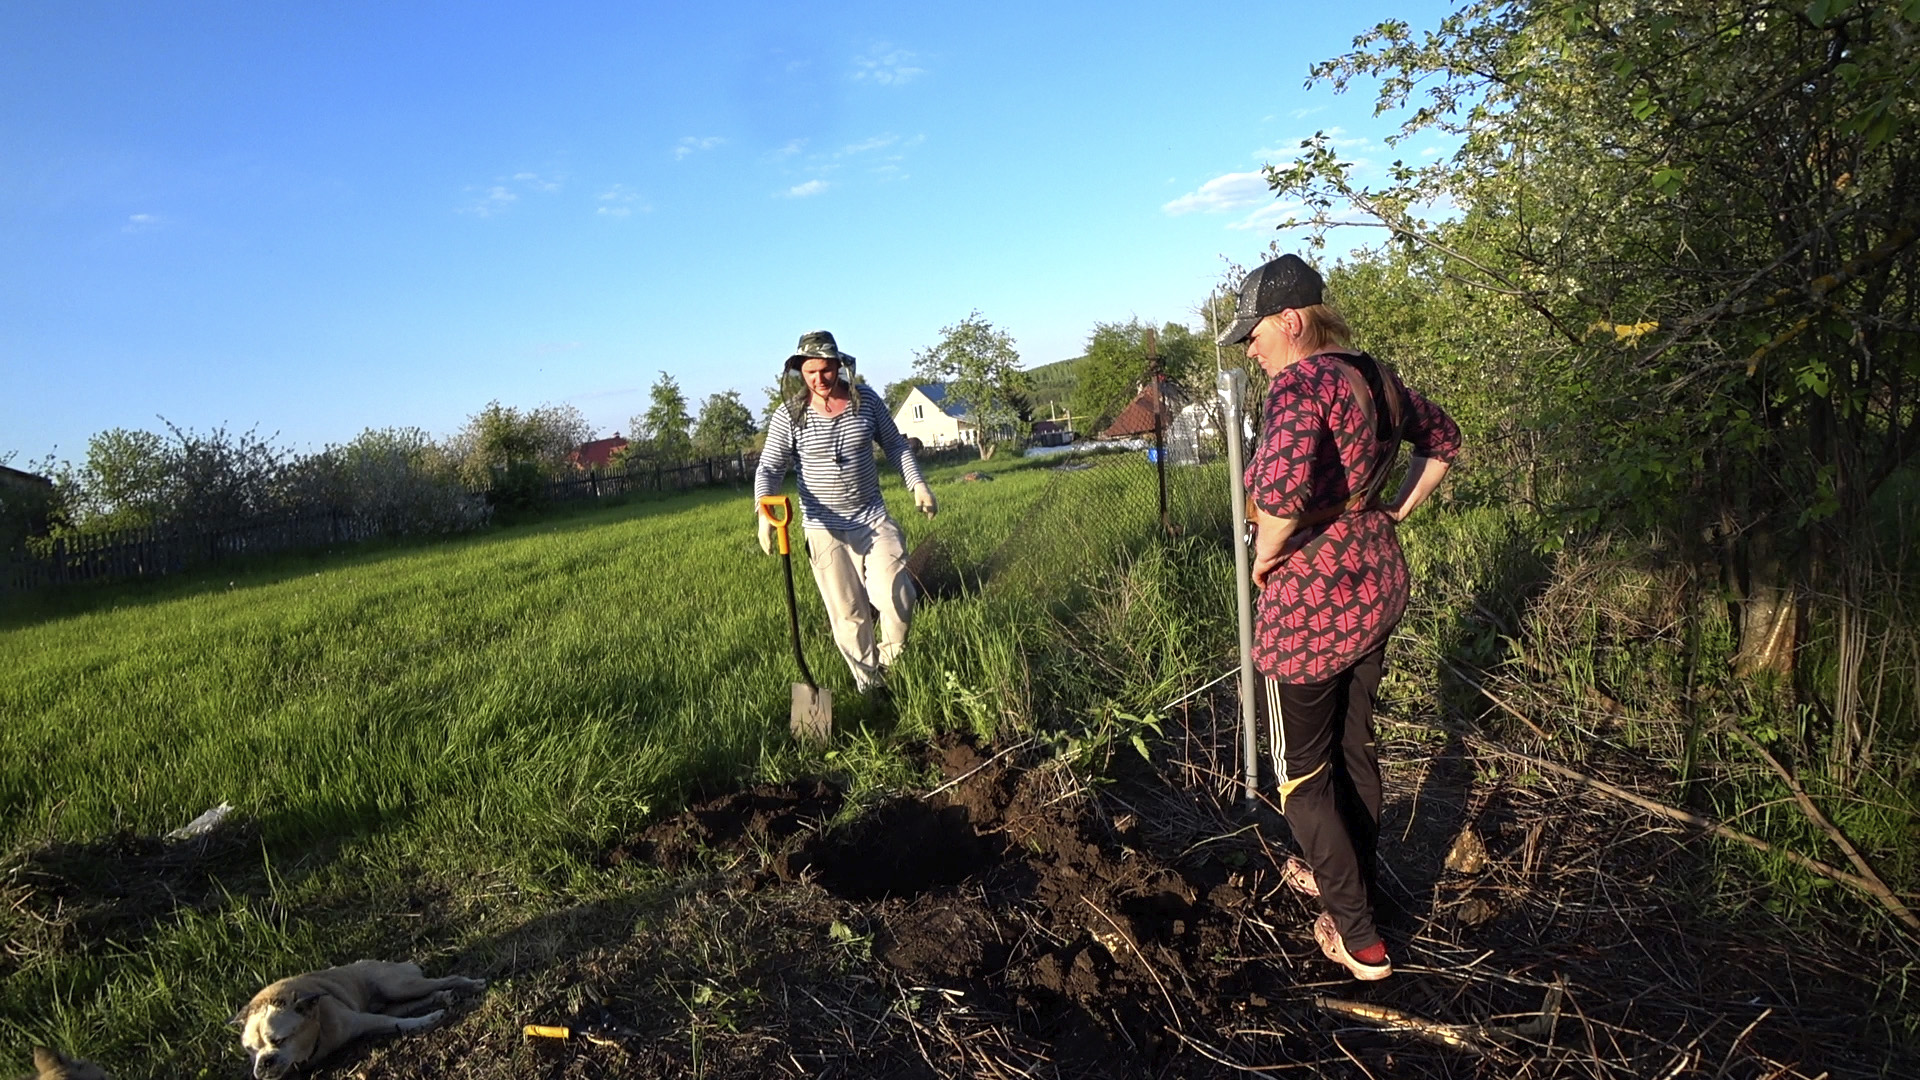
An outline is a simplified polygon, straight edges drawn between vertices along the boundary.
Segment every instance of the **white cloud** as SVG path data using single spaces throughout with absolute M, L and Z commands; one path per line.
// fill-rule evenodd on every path
M 562 185 L 557 179 L 543 178 L 538 174 L 530 172 L 520 172 L 513 175 L 511 179 L 522 186 L 534 191 L 551 193 L 559 191 Z
M 853 80 L 886 86 L 903 85 L 926 73 L 926 69 L 917 65 L 919 60 L 915 53 L 885 44 L 878 44 L 869 49 L 866 55 L 856 58 Z
M 564 177 L 542 175 L 527 170 L 496 178 L 491 185 L 470 185 L 465 190 L 470 196 L 469 202 L 455 208 L 458 213 L 487 218 L 503 213 L 520 200 L 522 194 L 553 194 L 562 190 Z
M 829 186 L 826 181 L 815 179 L 789 188 L 784 194 L 786 198 L 803 198 L 813 196 L 824 192 Z
M 1295 119 L 1301 119 L 1307 116 L 1323 111 L 1326 107 L 1324 104 L 1319 106 L 1297 108 L 1291 111 L 1291 116 Z
M 1252 155 L 1253 159 L 1263 162 L 1292 161 L 1299 157 L 1311 142 L 1310 138 L 1286 139 L 1275 145 L 1259 149 Z M 1328 144 L 1338 152 L 1356 149 L 1380 149 L 1379 145 L 1367 136 L 1348 136 L 1344 128 L 1335 126 L 1318 133 L 1327 137 Z
M 597 197 L 596 215 L 618 218 L 628 217 L 634 212 L 649 213 L 654 208 L 645 199 L 643 195 L 623 184 L 615 183 Z
M 1327 137 L 1329 144 L 1336 148 L 1364 147 L 1372 145 L 1371 139 L 1364 136 L 1348 136 L 1344 128 L 1336 126 L 1324 130 L 1323 134 Z
M 1230 229 L 1239 230 L 1272 229 L 1304 210 L 1304 204 L 1296 201 L 1282 202 L 1275 201 L 1258 207 L 1245 217 L 1228 225 Z
M 676 160 L 681 160 L 695 153 L 711 150 L 725 144 L 726 138 L 715 136 L 698 137 L 689 136 L 681 138 L 673 151 L 673 155 Z
M 1205 182 L 1201 187 L 1164 204 L 1162 210 L 1173 217 L 1191 213 L 1215 213 L 1236 210 L 1255 205 L 1270 198 L 1270 192 L 1264 174 L 1258 171 L 1225 174 Z
M 795 156 L 803 151 L 807 143 L 807 139 L 795 139 L 790 141 L 775 152 L 775 156 L 784 157 Z
M 121 231 L 130 234 L 152 231 L 163 226 L 166 222 L 160 216 L 148 213 L 136 213 L 129 216 Z
M 487 219 L 503 212 L 519 199 L 518 195 L 504 186 L 494 185 L 465 205 L 457 208 L 457 212 Z M 469 187 L 469 191 L 478 190 Z
M 840 151 L 840 155 L 850 155 L 862 153 L 891 146 L 899 142 L 898 137 L 890 134 L 870 138 L 847 146 Z

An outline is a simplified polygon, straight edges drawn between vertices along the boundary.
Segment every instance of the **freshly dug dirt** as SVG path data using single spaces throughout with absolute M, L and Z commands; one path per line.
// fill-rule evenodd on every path
M 1756 894 L 1727 906 L 1725 887 L 1710 888 L 1698 838 L 1433 739 L 1389 745 L 1383 924 L 1397 973 L 1384 983 L 1357 984 L 1319 955 L 1308 931 L 1315 909 L 1279 884 L 1285 827 L 1271 811 L 1241 812 L 1232 794 L 1232 724 L 1206 716 L 1169 738 L 1151 767 L 1124 749 L 1108 765 L 1116 781 L 1092 791 L 1059 767 L 950 740 L 928 750 L 947 782 L 929 794 L 895 796 L 830 829 L 841 795 L 823 782 L 766 786 L 703 802 L 607 852 L 609 863 L 646 858 L 682 873 L 642 910 L 622 911 L 598 943 L 530 966 L 517 948 L 474 948 L 453 967 L 497 980 L 483 1005 L 441 1031 L 349 1051 L 332 1068 L 351 1077 L 1235 1077 L 1284 1075 L 1482 1077 L 1857 1077 L 1904 1075 L 1914 1048 L 1874 1020 L 1874 998 L 1899 962 L 1897 951 L 1847 950 L 1766 917 Z M 525 1039 L 522 1023 L 569 1023 L 594 1030 L 566 1041 Z M 1480 851 L 1463 872 L 1442 865 L 1455 846 Z
M 844 803 L 842 792 L 822 779 L 811 779 L 784 785 L 763 785 L 701 801 L 680 814 L 660 822 L 607 851 L 603 861 L 612 867 L 636 860 L 653 863 L 671 872 L 686 869 L 700 852 L 710 850 L 772 847 L 835 815 Z

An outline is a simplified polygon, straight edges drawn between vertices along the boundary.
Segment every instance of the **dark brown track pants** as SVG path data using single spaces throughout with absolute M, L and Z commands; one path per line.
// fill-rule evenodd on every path
M 1349 950 L 1364 949 L 1379 940 L 1370 897 L 1377 871 L 1376 852 L 1382 801 L 1382 787 L 1372 723 L 1373 710 L 1384 669 L 1384 643 L 1332 679 L 1310 683 L 1282 683 L 1266 678 L 1260 707 L 1266 718 L 1283 813 L 1318 883 L 1322 907 L 1332 915 Z

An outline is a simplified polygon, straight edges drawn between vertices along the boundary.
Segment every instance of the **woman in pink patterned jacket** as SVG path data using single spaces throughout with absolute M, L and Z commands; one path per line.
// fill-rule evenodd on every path
M 1254 662 L 1265 677 L 1262 710 L 1266 715 L 1283 812 L 1307 860 L 1288 859 L 1287 884 L 1322 901 L 1314 933 L 1325 955 L 1361 979 L 1382 979 L 1392 972 L 1386 949 L 1374 924 L 1375 850 L 1381 807 L 1381 781 L 1371 721 L 1388 637 L 1406 608 L 1411 577 L 1395 529 L 1438 485 L 1460 445 L 1458 428 L 1442 409 L 1406 387 L 1389 367 L 1352 348 L 1346 320 L 1325 302 L 1322 276 L 1295 255 L 1284 255 L 1249 273 L 1241 288 L 1235 322 L 1218 338 L 1222 344 L 1242 344 L 1271 379 L 1261 440 L 1245 475 L 1256 533 L 1253 579 L 1256 590 Z M 1411 444 L 1412 457 L 1398 494 L 1383 499 L 1379 492 L 1402 439 Z

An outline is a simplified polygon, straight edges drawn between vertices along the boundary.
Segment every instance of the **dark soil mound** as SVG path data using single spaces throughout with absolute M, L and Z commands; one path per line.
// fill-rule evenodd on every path
M 924 795 L 889 798 L 837 828 L 822 829 L 841 797 L 822 783 L 762 787 L 703 802 L 620 845 L 607 856 L 701 869 L 608 916 L 606 937 L 537 968 L 518 960 L 472 973 L 510 977 L 481 1010 L 442 1032 L 370 1048 L 346 1059 L 361 1080 L 711 1076 L 1213 1078 L 1279 1075 L 1362 1077 L 1876 1076 L 1902 1074 L 1913 1047 L 1875 1027 L 1875 999 L 1897 960 L 1840 967 L 1751 904 L 1733 912 L 1697 901 L 1706 871 L 1692 837 L 1450 744 L 1414 740 L 1387 748 L 1386 904 L 1380 914 L 1397 973 L 1385 983 L 1357 984 L 1320 956 L 1308 933 L 1315 909 L 1279 884 L 1284 827 L 1275 814 L 1243 810 L 1233 780 L 1238 736 L 1229 710 L 1167 738 L 1180 756 L 1146 765 L 1124 748 L 1107 764 L 1114 781 L 1093 791 L 1056 764 L 946 740 L 928 753 L 947 781 Z M 577 1022 L 611 1016 L 617 1039 L 524 1040 L 519 1024 Z M 1485 850 L 1465 871 L 1443 861 L 1464 831 Z
M 767 849 L 805 831 L 817 828 L 841 809 L 844 799 L 840 790 L 822 779 L 809 779 L 781 785 L 763 785 L 701 801 L 679 814 L 651 826 L 637 835 L 610 848 L 603 858 L 608 865 L 618 866 L 634 860 L 654 862 L 668 871 L 684 870 L 702 850 L 736 849 L 749 845 Z

